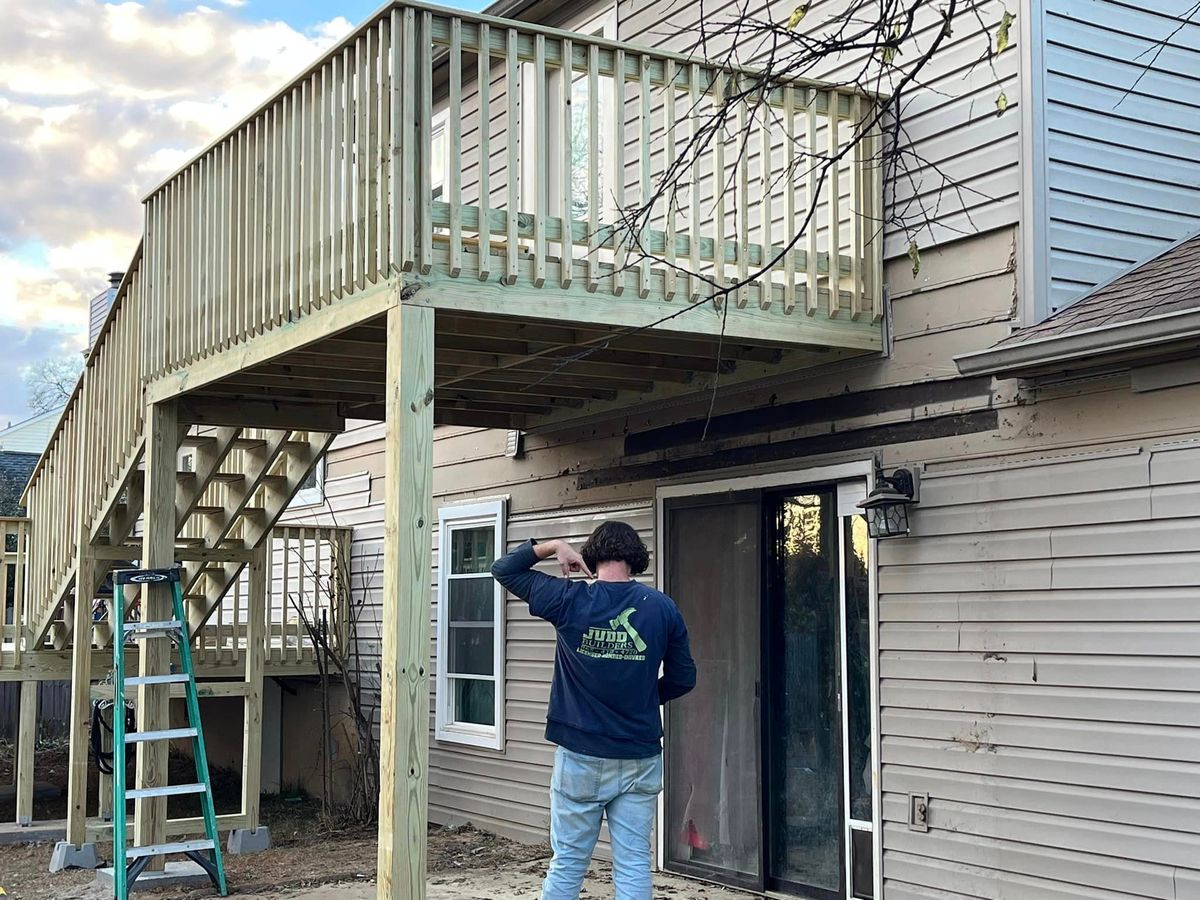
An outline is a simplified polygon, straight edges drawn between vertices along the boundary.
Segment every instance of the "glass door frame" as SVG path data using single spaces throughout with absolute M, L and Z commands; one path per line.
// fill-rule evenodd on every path
M 655 498 L 655 585 L 660 590 L 666 590 L 666 506 L 673 501 L 698 500 L 708 494 L 715 501 L 719 496 L 751 492 L 775 493 L 789 489 L 803 490 L 813 486 L 860 482 L 868 493 L 874 488 L 874 460 L 870 458 L 848 463 L 705 481 L 658 485 Z M 882 845 L 879 671 L 878 555 L 876 541 L 872 539 L 869 566 L 870 654 L 871 756 L 873 891 L 876 900 L 882 897 Z M 665 790 L 660 796 L 656 827 L 657 847 L 656 860 L 658 869 L 667 869 Z M 849 805 L 846 797 L 842 819 L 846 849 L 842 856 L 846 897 L 851 897 L 851 855 L 849 851 L 853 827 L 848 813 Z M 842 628 L 843 684 L 845 680 L 845 604 L 843 588 L 839 593 L 839 611 Z M 751 890 L 767 891 L 767 874 L 764 866 L 760 872 L 760 884 Z M 843 767 L 847 767 L 849 754 L 843 741 Z M 766 843 L 760 840 L 765 864 Z M 759 783 L 765 788 L 765 781 L 760 770 Z M 843 790 L 848 791 L 848 782 L 843 778 Z M 846 720 L 843 715 L 843 735 Z M 677 865 L 670 870 L 680 871 Z

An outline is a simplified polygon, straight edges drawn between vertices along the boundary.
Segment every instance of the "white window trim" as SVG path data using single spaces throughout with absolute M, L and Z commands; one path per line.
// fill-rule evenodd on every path
M 521 63 L 520 84 L 520 130 L 522 151 L 520 161 L 520 205 L 523 212 L 534 212 L 533 186 L 537 178 L 537 155 L 534 149 L 540 138 L 550 139 L 562 133 L 561 107 L 557 100 L 559 87 L 548 83 L 547 112 L 547 136 L 537 134 L 536 97 L 533 62 Z M 615 5 L 570 30 L 574 33 L 613 41 L 617 39 L 617 10 Z M 566 164 L 559 153 L 550 152 L 549 157 L 550 168 L 547 172 L 549 215 L 557 215 L 561 203 L 562 165 Z M 599 211 L 601 223 L 616 221 L 617 213 L 612 191 L 607 186 L 614 176 L 606 162 L 605 170 L 599 172 L 600 192 L 604 198 L 604 208 Z M 603 140 L 613 133 L 615 126 L 615 114 L 611 102 L 603 105 L 599 130 Z M 612 90 L 608 81 L 601 79 L 602 89 Z
M 431 122 L 431 146 L 440 136 L 445 139 L 443 158 L 443 176 L 448 175 L 451 162 L 450 158 L 448 129 L 449 109 L 445 108 L 434 113 Z M 447 184 L 445 178 L 440 181 L 435 181 L 431 170 L 430 175 L 431 188 L 435 190 L 440 187 L 443 191 L 438 199 L 445 201 L 445 196 Z
M 505 552 L 506 514 L 506 498 L 444 506 L 439 511 L 438 584 L 437 623 L 437 669 L 435 695 L 435 738 L 439 741 L 503 751 L 505 738 L 505 664 L 506 630 L 504 589 L 494 581 L 494 698 L 495 704 L 494 727 L 452 722 L 451 716 L 452 693 L 447 672 L 446 651 L 448 644 L 448 584 L 451 566 L 449 532 L 454 529 L 494 524 L 496 553 L 501 556 Z
M 318 461 L 315 469 L 316 483 L 314 487 L 298 490 L 290 506 L 295 508 L 319 505 L 324 503 L 325 497 L 326 459 L 322 456 Z

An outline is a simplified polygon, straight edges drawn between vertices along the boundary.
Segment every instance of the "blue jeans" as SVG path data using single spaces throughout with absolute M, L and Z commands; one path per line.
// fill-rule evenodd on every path
M 542 900 L 577 900 L 600 832 L 602 820 L 607 813 L 613 856 L 613 877 L 617 900 L 651 900 L 651 873 L 653 862 L 651 835 L 663 782 L 662 754 L 643 760 L 602 759 L 576 754 L 561 747 L 557 750 L 551 786 L 551 842 L 553 857 L 543 887 Z

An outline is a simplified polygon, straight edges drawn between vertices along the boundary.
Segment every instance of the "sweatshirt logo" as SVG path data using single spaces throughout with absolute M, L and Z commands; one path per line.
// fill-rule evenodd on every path
M 582 655 L 595 658 L 631 661 L 644 661 L 647 645 L 629 618 L 637 611 L 635 607 L 630 607 L 608 622 L 607 626 L 592 626 L 583 635 L 578 651 Z

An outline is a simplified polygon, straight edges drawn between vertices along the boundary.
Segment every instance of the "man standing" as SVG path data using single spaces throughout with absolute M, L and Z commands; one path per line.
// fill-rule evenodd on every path
M 634 529 L 623 522 L 606 522 L 597 528 L 579 553 L 562 541 L 525 543 L 493 564 L 492 575 L 511 593 L 529 603 L 531 613 L 554 624 L 557 634 L 556 658 L 545 738 L 558 745 L 551 785 L 551 839 L 553 858 L 543 887 L 542 900 L 577 900 L 606 813 L 613 850 L 613 874 L 617 900 L 651 900 L 651 833 L 663 780 L 660 706 L 687 693 L 695 686 L 696 674 L 684 622 L 672 599 L 632 579 L 647 569 L 649 553 Z M 564 577 L 558 578 L 531 570 L 537 562 L 555 556 Z M 596 579 L 592 584 L 569 579 L 574 572 Z

